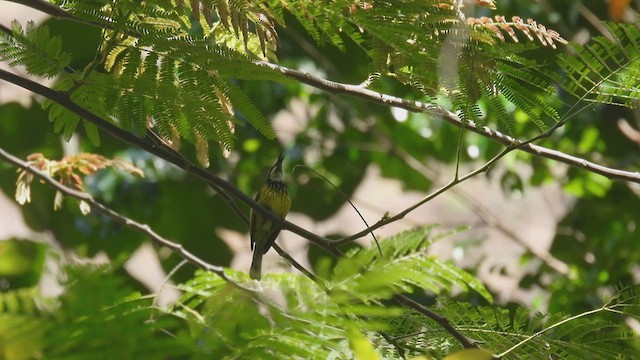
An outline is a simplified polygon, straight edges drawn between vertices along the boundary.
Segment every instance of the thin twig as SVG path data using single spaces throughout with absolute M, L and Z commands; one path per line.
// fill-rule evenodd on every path
M 169 282 L 178 270 L 188 263 L 187 259 L 183 259 L 166 274 L 164 279 L 161 285 L 153 296 L 152 307 L 157 307 L 157 302 L 159 301 L 160 295 L 166 286 L 168 286 Z M 150 313 L 150 318 L 153 318 L 154 314 Z
M 305 167 L 310 171 L 314 173 L 332 186 L 350 205 L 355 211 L 360 218 L 368 229 L 370 226 L 364 217 L 359 210 L 346 194 L 337 186 L 331 182 L 328 178 L 311 168 L 303 165 L 297 165 L 295 166 Z M 380 246 L 378 240 L 373 231 L 370 232 L 377 247 L 380 256 L 382 257 L 382 251 Z
M 539 331 L 524 339 L 502 353 L 497 355 L 498 358 L 502 358 L 519 347 L 546 332 L 573 320 L 600 312 L 605 311 L 610 311 L 606 303 L 605 305 L 600 308 L 585 312 L 565 319 L 561 321 Z
M 325 283 L 313 273 L 306 269 L 299 263 L 283 250 L 278 244 L 274 243 L 272 246 L 280 256 L 284 258 L 288 262 L 295 268 L 303 274 L 313 281 L 319 286 L 326 292 L 330 291 L 329 290 Z
M 339 246 L 353 241 L 367 234 L 371 231 L 375 230 L 390 223 L 394 222 L 403 218 L 412 211 L 450 189 L 458 184 L 479 174 L 486 171 L 497 161 L 508 153 L 514 149 L 510 147 L 505 149 L 491 159 L 485 164 L 461 177 L 455 178 L 449 182 L 425 197 L 421 200 L 397 214 L 393 216 L 384 218 L 368 228 L 350 236 L 338 240 L 332 241 L 332 246 Z
M 551 268 L 564 275 L 568 274 L 568 265 L 563 262 L 544 249 L 535 247 L 525 241 L 515 232 L 507 227 L 490 211 L 480 201 L 463 190 L 462 188 L 450 188 L 450 193 L 459 198 L 469 207 L 471 208 L 474 214 L 491 227 L 496 229 L 515 242 L 522 246 L 541 260 Z M 410 154 L 399 148 L 390 145 L 391 147 L 390 151 L 401 158 L 406 164 L 416 171 L 420 173 L 425 177 L 435 182 L 437 181 L 442 182 L 441 175 L 420 162 Z
M 33 9 L 38 10 L 47 14 L 61 19 L 79 20 L 73 16 L 65 11 L 61 8 L 49 2 L 40 0 L 9 0 L 9 1 L 29 7 Z
M 478 348 L 478 342 L 464 335 L 453 326 L 446 317 L 432 311 L 421 304 L 404 295 L 395 295 L 394 298 L 397 302 L 411 308 L 434 321 L 438 324 L 453 336 L 466 348 Z
M 621 133 L 631 141 L 637 144 L 638 145 L 640 145 L 640 131 L 636 129 L 633 128 L 626 119 L 622 118 L 618 119 L 618 120 L 616 124 Z
M 597 15 L 596 15 L 588 8 L 583 4 L 577 5 L 577 7 L 580 14 L 599 32 L 605 37 L 610 40 L 615 40 L 615 35 L 611 33 L 611 32 L 607 27 L 603 25 L 603 21 L 599 19 Z

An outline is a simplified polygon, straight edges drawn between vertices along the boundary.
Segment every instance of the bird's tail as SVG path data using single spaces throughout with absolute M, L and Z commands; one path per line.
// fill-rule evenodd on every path
M 253 254 L 253 258 L 250 269 L 250 275 L 251 279 L 258 280 L 262 279 L 261 278 L 261 272 L 263 253 L 259 247 L 255 246 Z

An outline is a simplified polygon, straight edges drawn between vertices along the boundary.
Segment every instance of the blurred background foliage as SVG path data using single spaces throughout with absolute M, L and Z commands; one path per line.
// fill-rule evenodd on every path
M 282 147 L 286 151 L 291 192 L 294 198 L 292 212 L 304 214 L 314 221 L 324 221 L 346 204 L 343 196 L 303 167 L 291 172 L 295 164 L 305 164 L 327 177 L 347 195 L 352 197 L 372 163 L 379 167 L 384 177 L 400 181 L 404 190 L 431 191 L 436 179 L 414 168 L 406 158 L 425 164 L 454 164 L 460 129 L 422 114 L 394 113 L 391 109 L 349 97 L 330 95 L 297 83 L 285 84 L 240 80 L 235 84 L 242 88 L 268 119 L 279 119 L 275 125 L 278 139 L 268 140 L 247 123 L 236 128 L 237 149 L 225 160 L 217 149 L 212 149 L 210 171 L 234 182 L 245 194 L 255 193 Z M 544 265 L 521 281 L 522 288 L 542 287 L 548 295 L 548 311 L 574 314 L 598 306 L 602 292 L 613 291 L 613 286 L 638 284 L 640 276 L 639 188 L 627 183 L 614 182 L 582 170 L 568 169 L 519 151 L 511 161 L 527 167 L 528 171 L 511 170 L 489 180 L 500 182 L 505 193 L 524 192 L 548 183 L 559 183 L 574 200 L 570 210 L 558 224 L 550 253 L 570 266 L 570 272 L 565 276 Z M 247 228 L 210 188 L 171 165 L 104 135 L 99 148 L 92 146 L 82 132 L 73 139 L 82 151 L 127 159 L 146 172 L 143 179 L 108 170 L 87 179 L 88 190 L 98 200 L 172 239 L 210 263 L 229 267 L 234 252 L 221 237 L 220 228 L 246 234 Z M 52 212 L 54 190 L 35 184 L 30 205 L 19 207 L 29 228 L 51 234 L 61 248 L 87 258 L 103 252 L 120 267 L 146 239 L 94 212 L 83 217 L 72 200 L 60 211 Z M 638 171 L 640 167 L 639 142 L 633 142 L 621 132 L 617 120 L 624 119 L 638 131 L 640 115 L 637 110 L 599 104 L 574 115 L 566 125 L 538 144 L 612 167 Z M 288 27 L 281 30 L 278 58 L 284 66 L 304 70 L 335 81 L 357 84 L 368 78 L 373 65 L 362 48 L 346 39 L 344 52 L 331 45 L 318 46 L 294 18 L 287 18 Z M 558 31 L 565 39 L 582 42 L 603 30 L 593 18 L 608 20 L 607 2 L 592 0 L 535 1 L 499 0 L 498 4 L 501 15 L 532 18 Z M 46 114 L 35 97 L 28 107 L 8 102 L 0 105 L 0 146 L 21 158 L 39 151 L 52 160 L 66 155 L 59 136 L 54 135 Z M 34 287 L 43 268 L 44 247 L 38 242 L 7 240 L 0 242 L 0 291 Z M 63 37 L 64 49 L 73 56 L 72 67 L 80 69 L 93 60 L 100 36 L 99 30 L 76 22 L 48 19 L 51 32 Z M 467 134 L 462 159 L 465 164 L 480 163 L 495 155 L 501 148 L 487 138 Z M 393 79 L 384 78 L 375 83 L 375 89 L 408 99 L 421 99 L 423 95 Z M 0 190 L 10 198 L 15 193 L 15 169 L 0 162 Z M 539 63 L 554 63 L 551 59 L 568 48 L 539 48 L 525 53 Z M 542 99 L 564 113 L 574 101 L 568 94 Z M 304 102 L 305 116 L 282 118 L 282 112 L 296 102 Z M 186 265 L 172 277 L 176 283 L 192 278 L 195 269 Z M 163 268 L 169 272 L 182 259 L 166 254 L 160 258 Z M 522 139 L 539 134 L 535 127 L 521 126 L 516 133 Z M 122 271 L 128 286 L 145 292 L 143 285 Z M 185 142 L 180 151 L 194 160 L 194 147 Z M 475 16 L 493 14 L 488 8 L 478 8 Z M 312 263 L 324 256 L 312 248 Z M 525 114 L 513 112 L 516 121 Z M 473 146 L 478 152 L 466 151 Z

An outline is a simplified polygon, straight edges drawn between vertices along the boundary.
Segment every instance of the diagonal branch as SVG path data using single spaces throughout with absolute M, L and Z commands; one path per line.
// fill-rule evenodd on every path
M 550 159 L 589 171 L 606 177 L 613 180 L 621 180 L 640 183 L 640 172 L 632 172 L 604 166 L 575 156 L 520 140 L 490 128 L 477 125 L 471 122 L 463 121 L 454 113 L 440 106 L 417 101 L 412 101 L 371 90 L 359 85 L 353 85 L 335 82 L 317 77 L 307 73 L 262 61 L 254 61 L 256 65 L 272 69 L 306 84 L 333 94 L 344 94 L 360 98 L 374 103 L 401 108 L 412 112 L 421 113 L 440 118 L 458 127 L 466 129 L 488 138 L 503 145 L 524 151 L 533 155 Z
M 139 137 L 120 128 L 72 101 L 66 93 L 52 89 L 4 70 L 0 69 L 0 78 L 54 101 L 67 109 L 97 126 L 108 133 L 130 145 L 140 148 L 171 163 L 215 187 L 223 190 L 283 228 L 297 234 L 319 246 L 326 248 L 330 241 L 290 222 L 285 220 L 274 214 L 238 189 L 235 185 L 221 178 L 194 164 L 180 154 L 172 150 L 148 140 L 149 139 Z
M 64 194 L 85 202 L 93 208 L 117 222 L 144 234 L 157 244 L 168 248 L 190 263 L 201 269 L 215 273 L 226 281 L 243 290 L 254 292 L 234 282 L 226 274 L 223 267 L 210 264 L 184 249 L 182 245 L 164 238 L 151 229 L 148 225 L 140 223 L 122 215 L 95 200 L 88 194 L 68 187 L 60 183 L 48 175 L 0 148 L 0 159 L 32 174 Z M 398 302 L 405 305 L 430 318 L 439 324 L 454 337 L 459 340 L 464 347 L 469 348 L 477 347 L 477 343 L 464 335 L 452 326 L 448 319 L 443 316 L 432 311 L 404 295 L 397 295 L 393 298 Z M 303 268 L 276 245 L 276 250 L 296 267 L 320 286 L 326 290 L 326 286 L 319 279 Z M 344 256 L 339 250 L 324 247 L 336 256 Z
M 23 5 L 42 12 L 57 18 L 64 19 L 76 20 L 72 15 L 68 13 L 64 10 L 57 6 L 46 1 L 40 0 L 10 0 L 8 1 Z
M 437 323 L 453 336 L 466 348 L 478 348 L 478 342 L 464 335 L 452 325 L 446 317 L 434 312 L 412 299 L 404 295 L 395 295 L 394 298 L 397 302 L 408 307 L 429 318 Z

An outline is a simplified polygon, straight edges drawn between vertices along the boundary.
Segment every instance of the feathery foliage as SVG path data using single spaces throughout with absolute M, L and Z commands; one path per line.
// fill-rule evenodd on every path
M 277 24 L 284 25 L 284 12 L 291 12 L 318 43 L 329 43 L 343 49 L 345 39 L 353 41 L 367 51 L 373 61 L 372 71 L 393 77 L 427 95 L 427 102 L 438 95 L 453 96 L 452 109 L 460 112 L 462 118 L 485 124 L 487 115 L 476 105 L 483 100 L 497 115 L 506 130 L 515 131 L 515 126 L 505 104 L 509 102 L 523 110 L 541 131 L 557 120 L 557 114 L 538 98 L 551 93 L 551 87 L 539 75 L 541 68 L 515 55 L 531 46 L 513 43 L 507 48 L 492 45 L 504 39 L 499 31 L 487 26 L 487 21 L 466 22 L 456 8 L 437 1 L 402 1 L 402 12 L 398 12 L 395 2 L 355 3 L 348 1 L 333 1 L 321 6 L 311 0 L 279 1 L 143 2 L 120 1 L 112 3 L 77 1 L 58 2 L 68 14 L 90 24 L 104 27 L 104 38 L 96 60 L 80 73 L 68 67 L 69 57 L 60 52 L 60 39 L 49 37 L 45 26 L 39 30 L 31 23 L 26 31 L 15 25 L 12 36 L 4 34 L 0 50 L 1 58 L 26 66 L 31 73 L 61 78 L 55 89 L 66 92 L 73 101 L 125 129 L 143 137 L 148 127 L 155 127 L 160 135 L 176 147 L 181 137 L 195 144 L 203 164 L 208 162 L 208 141 L 218 142 L 226 155 L 234 148 L 234 127 L 243 119 L 269 139 L 274 137 L 273 130 L 261 112 L 237 85 L 237 80 L 285 80 L 278 72 L 253 63 L 259 58 L 276 60 L 275 54 L 278 44 Z M 81 122 L 79 117 L 51 102 L 45 102 L 55 129 L 68 140 Z M 531 39 L 534 32 L 544 45 L 553 33 L 540 26 L 515 22 L 497 21 L 500 27 L 514 38 L 512 27 L 523 32 Z M 99 143 L 96 128 L 84 121 L 85 128 L 95 144 Z M 111 76 L 98 71 L 100 64 Z
M 61 51 L 61 39 L 49 37 L 46 27 L 38 28 L 31 22 L 25 31 L 15 22 L 12 35 L 2 34 L 0 56 L 15 65 L 25 65 L 31 73 L 51 77 L 62 76 L 56 89 L 69 93 L 74 101 L 127 130 L 142 135 L 149 126 L 155 127 L 163 138 L 176 144 L 181 137 L 193 143 L 218 142 L 226 153 L 233 149 L 234 131 L 239 115 L 266 137 L 274 138 L 273 130 L 259 110 L 235 83 L 235 79 L 285 81 L 281 74 L 252 62 L 259 56 L 274 59 L 278 43 L 275 24 L 284 25 L 284 11 L 290 11 L 316 40 L 343 48 L 346 37 L 368 51 L 373 63 L 372 72 L 393 77 L 427 95 L 427 102 L 439 95 L 451 97 L 452 110 L 458 110 L 461 118 L 487 126 L 487 111 L 493 113 L 509 133 L 517 132 L 510 104 L 521 110 L 540 131 L 546 130 L 559 119 L 557 112 L 543 101 L 555 92 L 547 80 L 555 76 L 520 53 L 531 48 L 536 38 L 543 46 L 565 41 L 556 33 L 533 21 L 526 22 L 516 17 L 509 23 L 502 17 L 465 20 L 454 6 L 447 6 L 439 1 L 403 1 L 400 13 L 392 2 L 354 4 L 348 1 L 335 1 L 320 7 L 310 1 L 273 1 L 255 2 L 222 0 L 213 2 L 146 2 L 141 6 L 136 2 L 121 1 L 114 3 L 65 1 L 60 4 L 70 15 L 106 28 L 100 56 L 81 75 L 68 68 L 70 57 Z M 568 91 L 585 100 L 632 106 L 638 95 L 638 29 L 630 25 L 609 25 L 615 40 L 596 38 L 593 45 L 575 48 L 579 56 L 561 56 L 560 61 L 566 71 Z M 49 109 L 54 128 L 68 139 L 81 121 L 77 116 L 49 102 L 44 105 Z M 95 127 L 85 122 L 85 128 L 95 144 L 99 141 Z M 112 76 L 94 71 L 99 62 Z M 519 43 L 518 33 L 524 34 L 529 43 Z M 502 33 L 508 34 L 512 44 L 493 45 L 507 41 Z
M 342 302 L 356 301 L 365 303 L 383 301 L 399 293 L 412 292 L 413 287 L 426 290 L 434 294 L 450 292 L 456 287 L 465 291 L 472 289 L 480 294 L 488 301 L 492 301 L 491 296 L 481 283 L 467 273 L 426 253 L 429 245 L 443 237 L 427 238 L 435 227 L 429 227 L 419 231 L 411 231 L 403 232 L 386 239 L 379 244 L 383 254 L 381 258 L 376 247 L 358 250 L 348 254 L 346 258 L 340 260 L 332 272 L 329 287 L 333 297 L 339 297 Z
M 539 359 L 544 358 L 575 359 L 595 358 L 600 359 L 633 359 L 638 351 L 628 344 L 633 341 L 634 333 L 618 323 L 627 317 L 636 318 L 640 315 L 640 303 L 636 288 L 621 289 L 613 298 L 606 301 L 601 308 L 573 316 L 562 314 L 548 314 L 532 313 L 524 308 L 516 307 L 509 309 L 504 309 L 493 307 L 473 307 L 467 304 L 444 301 L 439 305 L 438 310 L 471 337 L 491 346 L 487 346 L 496 354 L 505 353 L 505 358 Z M 420 333 L 419 337 L 429 336 Z
M 174 143 L 183 138 L 193 143 L 205 143 L 211 140 L 218 142 L 225 151 L 233 149 L 234 129 L 240 116 L 270 140 L 274 135 L 273 130 L 262 114 L 241 89 L 234 83 L 236 79 L 285 81 L 283 77 L 274 71 L 252 63 L 255 58 L 248 44 L 243 50 L 231 41 L 216 44 L 214 40 L 225 36 L 213 32 L 194 37 L 167 13 L 154 6 L 137 7 L 125 2 L 117 2 L 116 8 L 98 7 L 96 3 L 81 3 L 65 2 L 64 8 L 94 24 L 104 24 L 107 28 L 100 56 L 96 58 L 112 76 L 94 70 L 99 63 L 90 64 L 81 74 L 68 67 L 71 58 L 62 52 L 60 38 L 50 37 L 46 27 L 37 27 L 30 22 L 25 30 L 15 21 L 12 34 L 2 34 L 0 45 L 0 57 L 14 65 L 24 65 L 31 74 L 60 78 L 54 89 L 65 93 L 77 104 L 129 131 L 143 136 L 149 126 L 155 126 L 163 137 Z M 65 139 L 69 139 L 81 121 L 80 117 L 48 99 L 43 105 L 48 110 L 56 132 L 62 132 Z M 85 122 L 85 127 L 93 142 L 100 143 L 95 127 Z M 206 160 L 209 154 L 202 154 Z
M 610 23 L 605 25 L 610 32 L 611 38 L 600 36 L 596 37 L 587 45 L 572 44 L 576 54 L 559 56 L 559 62 L 565 72 L 566 79 L 561 78 L 557 81 L 571 94 L 583 101 L 591 103 L 603 103 L 629 107 L 637 107 L 640 99 L 640 50 L 640 29 L 632 24 L 616 24 Z
M 109 359 L 120 357 L 124 354 L 134 357 L 142 357 L 152 359 L 163 359 L 169 356 L 187 355 L 189 347 L 178 338 L 167 334 L 176 329 L 177 322 L 169 316 L 154 317 L 155 311 L 151 305 L 151 299 L 141 297 L 124 284 L 122 278 L 113 275 L 112 271 L 106 268 L 84 267 L 69 267 L 65 269 L 68 281 L 65 293 L 56 299 L 44 299 L 37 295 L 37 291 L 30 289 L 30 301 L 40 306 L 0 308 L 0 340 L 0 354 L 7 359 L 29 359 L 43 357 L 50 359 L 79 359 L 86 358 Z M 10 296 L 21 297 L 21 293 L 18 289 L 15 293 L 2 294 L 2 299 Z
M 442 264 L 424 268 L 420 275 L 424 280 L 418 280 L 417 259 L 426 264 L 435 261 L 424 256 L 424 249 L 434 241 L 449 234 L 432 237 L 433 227 L 402 233 L 381 241 L 384 257 L 379 259 L 376 247 L 358 250 L 339 260 L 322 286 L 301 275 L 285 274 L 268 274 L 262 282 L 251 281 L 245 273 L 225 270 L 231 283 L 212 273 L 201 271 L 180 287 L 183 295 L 171 309 L 154 308 L 151 298 L 142 297 L 123 284 L 121 277 L 104 267 L 66 267 L 67 291 L 56 299 L 40 299 L 32 289 L 5 293 L 0 298 L 0 348 L 11 360 L 37 356 L 57 359 L 92 357 L 111 358 L 127 354 L 153 359 L 175 356 L 257 359 L 298 359 L 353 358 L 363 354 L 378 354 L 387 359 L 399 359 L 401 349 L 405 356 L 425 355 L 440 358 L 460 350 L 461 346 L 438 323 L 413 310 L 393 306 L 386 299 L 395 294 L 423 291 L 435 288 L 439 295 L 435 304 L 427 307 L 449 319 L 453 326 L 495 354 L 504 352 L 505 358 L 552 358 L 575 359 L 596 356 L 600 359 L 633 359 L 634 351 L 628 344 L 633 341 L 632 334 L 618 323 L 626 317 L 640 317 L 640 300 L 634 289 L 624 289 L 598 309 L 571 317 L 560 314 L 532 314 L 523 308 L 504 309 L 493 306 L 478 306 L 449 300 L 455 287 L 485 292 L 471 276 L 452 266 L 445 272 L 433 271 Z M 402 274 L 415 273 L 408 281 Z M 376 280 L 370 287 L 365 282 Z M 361 276 L 353 270 L 360 269 Z
M 238 288 L 222 281 L 218 276 L 205 272 L 200 273 L 181 288 L 185 293 L 173 313 L 188 320 L 204 343 L 219 346 L 209 350 L 212 354 L 219 353 L 250 358 L 303 358 L 317 359 L 354 357 L 348 340 L 355 335 L 349 333 L 350 329 L 362 329 L 368 335 L 387 328 L 387 324 L 404 311 L 384 303 L 394 295 L 419 289 L 441 294 L 450 293 L 456 289 L 473 289 L 490 299 L 488 292 L 477 280 L 463 271 L 426 255 L 425 250 L 432 242 L 453 233 L 427 238 L 434 228 L 405 232 L 379 242 L 384 255 L 381 259 L 376 247 L 358 250 L 340 259 L 330 272 L 328 280 L 321 286 L 304 277 L 285 274 L 267 275 L 258 288 L 253 281 L 245 288 Z M 240 283 L 246 282 L 246 275 L 229 271 L 231 278 Z M 265 306 L 266 314 L 257 311 L 256 302 Z
M 39 27 L 33 22 L 29 21 L 24 29 L 17 20 L 13 20 L 11 24 L 12 34 L 0 32 L 0 60 L 4 61 L 8 61 L 10 66 L 26 66 L 31 74 L 45 77 L 52 78 L 64 71 L 71 61 L 70 55 L 62 51 L 62 39 L 59 37 L 51 37 L 47 27 Z

